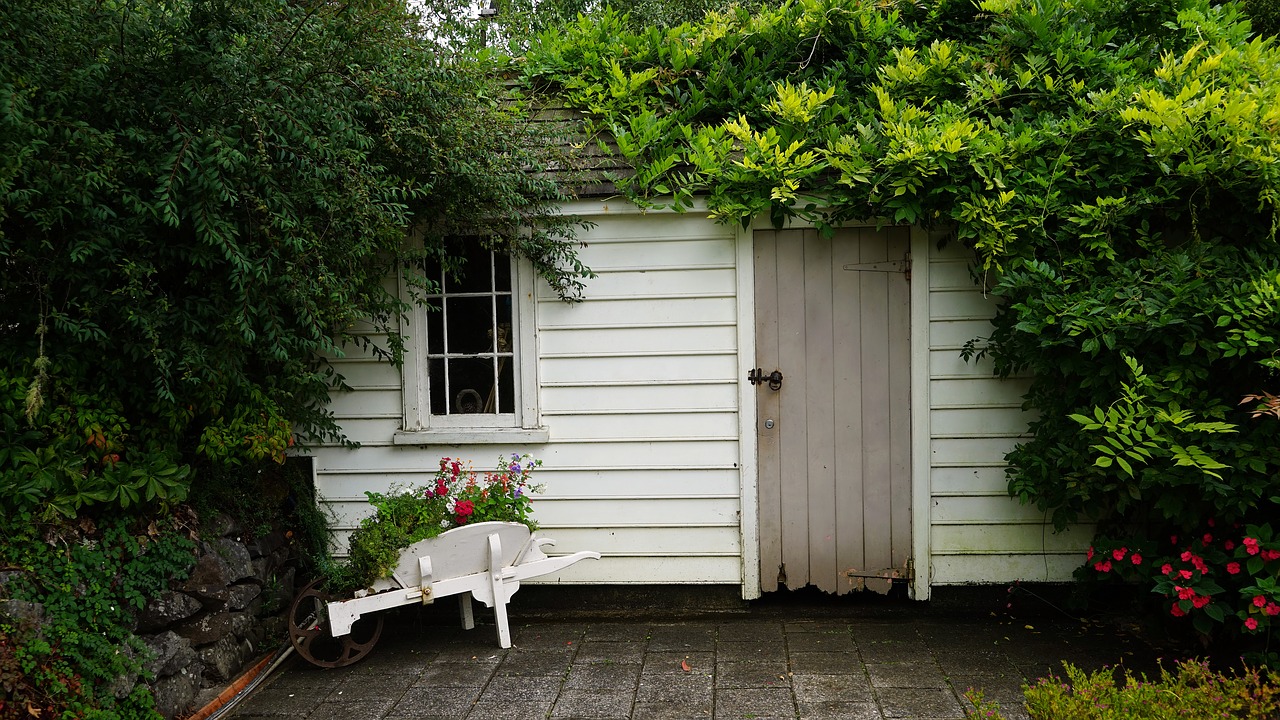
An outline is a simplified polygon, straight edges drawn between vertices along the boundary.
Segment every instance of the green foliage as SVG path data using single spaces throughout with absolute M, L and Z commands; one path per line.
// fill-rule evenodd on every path
M 398 563 L 401 550 L 421 540 L 432 538 L 449 529 L 471 523 L 490 521 L 519 522 L 534 530 L 538 526 L 531 516 L 530 492 L 539 489 L 529 484 L 532 471 L 542 463 L 527 456 L 513 455 L 508 458 L 499 457 L 496 469 L 480 476 L 462 461 L 443 457 L 433 483 L 427 487 L 394 489 L 388 493 L 366 492 L 374 513 L 363 520 L 349 538 L 349 560 L 346 565 L 329 567 L 327 574 L 329 587 L 340 593 L 367 587 L 376 579 L 389 575 Z
M 8 599 L 41 604 L 44 618 L 39 627 L 13 623 L 0 626 L 0 681 L 6 689 L 0 712 L 3 717 L 89 717 L 106 719 L 158 718 L 152 696 L 141 681 L 148 650 L 132 631 L 136 611 L 166 587 L 171 578 L 184 577 L 194 561 L 194 545 L 173 528 L 137 528 L 117 520 L 98 526 L 86 518 L 76 523 L 42 523 L 27 513 L 0 517 L 0 532 L 5 537 L 0 562 L 12 574 L 3 588 Z
M 1118 685 L 1111 669 L 1090 674 L 1070 664 L 1065 665 L 1066 678 L 1051 676 L 1025 688 L 1026 712 L 1032 720 L 1162 720 L 1176 718 L 1235 718 L 1243 720 L 1263 720 L 1280 714 L 1280 677 L 1273 672 L 1246 670 L 1233 674 L 1212 672 L 1206 662 L 1182 661 L 1172 671 L 1162 668 L 1160 679 L 1151 681 L 1125 670 L 1123 684 Z M 974 706 L 967 716 L 995 720 L 1005 718 L 997 705 L 984 700 L 981 693 L 970 690 L 965 698 Z
M 972 340 L 964 356 L 991 358 L 999 376 L 1030 376 L 1024 407 L 1037 413 L 1029 438 L 1008 455 L 1010 492 L 1045 511 L 1057 526 L 1096 521 L 1106 537 L 1142 539 L 1199 533 L 1211 519 L 1222 527 L 1256 525 L 1280 514 L 1280 422 L 1251 416 L 1241 399 L 1275 389 L 1280 321 L 1280 269 L 1275 234 L 1280 225 L 1280 51 L 1273 40 L 1255 38 L 1238 5 L 1197 0 L 991 0 L 913 5 L 842 0 L 797 0 L 757 11 L 727 10 L 679 27 L 632 29 L 624 16 L 605 12 L 538 39 L 520 64 L 527 86 L 560 92 L 635 170 L 615 180 L 639 204 L 689 209 L 697 195 L 722 222 L 806 220 L 822 229 L 845 221 L 873 219 L 942 230 L 974 251 L 975 276 L 1000 301 L 990 336 Z M 1267 577 L 1239 577 L 1241 586 Z
M 15 443 L 4 484 L 24 503 L 52 502 L 62 515 L 96 503 L 128 509 L 152 499 L 178 499 L 191 479 L 181 469 L 200 460 L 222 465 L 281 458 L 297 432 L 303 439 L 336 438 L 337 427 L 325 406 L 328 392 L 343 381 L 323 360 L 378 333 L 375 350 L 395 361 L 403 345 L 397 326 L 406 302 L 384 283 L 387 277 L 450 253 L 444 238 L 466 234 L 500 251 L 526 256 L 561 295 L 574 297 L 590 272 L 575 260 L 571 220 L 554 211 L 563 194 L 538 172 L 548 160 L 516 106 L 495 102 L 500 91 L 474 67 L 445 64 L 402 1 L 376 0 L 334 4 L 193 1 L 176 3 L 57 0 L 3 4 L 0 15 L 0 144 L 0 353 L 6 432 Z M 85 432 L 101 440 L 108 463 L 83 462 Z M 13 412 L 16 383 L 24 390 L 20 413 Z

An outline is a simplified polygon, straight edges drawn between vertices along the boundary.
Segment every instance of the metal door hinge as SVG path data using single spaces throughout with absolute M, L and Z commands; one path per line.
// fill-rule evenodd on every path
M 845 264 L 841 268 L 846 271 L 869 272 L 881 272 L 892 273 L 901 272 L 905 274 L 907 280 L 910 281 L 911 265 L 911 260 L 909 255 L 901 260 L 876 262 Z
M 865 579 L 914 580 L 914 566 L 912 558 L 908 558 L 902 567 L 894 567 L 873 571 L 866 571 L 855 569 L 851 569 L 845 572 L 847 577 Z

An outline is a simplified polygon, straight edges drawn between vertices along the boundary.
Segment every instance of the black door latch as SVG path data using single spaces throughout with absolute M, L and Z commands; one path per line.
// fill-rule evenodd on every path
M 766 376 L 761 368 L 757 368 L 749 371 L 747 379 L 751 385 L 757 385 L 767 383 L 770 389 L 775 391 L 779 390 L 783 380 L 783 375 L 778 369 Z

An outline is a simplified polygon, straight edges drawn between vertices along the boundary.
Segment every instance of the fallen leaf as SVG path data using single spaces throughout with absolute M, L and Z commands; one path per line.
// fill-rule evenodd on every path
M 692 668 L 690 664 L 689 664 L 687 660 L 681 660 L 681 667 L 684 672 L 691 672 Z

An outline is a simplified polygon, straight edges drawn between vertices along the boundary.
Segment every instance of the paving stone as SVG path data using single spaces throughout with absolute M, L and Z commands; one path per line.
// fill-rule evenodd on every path
M 641 666 L 637 664 L 574 663 L 570 669 L 568 677 L 564 684 L 565 690 L 620 689 L 632 690 L 636 687 L 640 674 Z
M 911 642 L 899 640 L 893 641 L 882 641 L 862 642 L 858 643 L 858 650 L 864 662 L 873 663 L 884 663 L 901 662 L 915 660 L 929 653 L 928 648 L 921 642 Z
M 710 674 L 713 668 L 715 657 L 713 652 L 649 652 L 644 657 L 644 665 L 642 673 L 645 675 L 662 674 L 686 675 L 691 673 L 696 674 Z M 684 663 L 691 667 L 690 671 L 684 671 Z
M 781 646 L 784 635 L 781 623 L 769 621 L 767 622 L 742 621 L 717 625 L 716 636 L 719 642 L 775 642 Z
M 473 705 L 481 693 L 481 687 L 414 687 L 409 689 L 387 714 L 399 717 L 426 717 L 441 716 L 462 717 Z
M 392 699 L 369 699 L 353 702 L 324 702 L 309 716 L 309 720 L 373 720 L 384 717 L 395 704 Z
M 648 648 L 651 651 L 680 651 L 689 652 L 714 650 L 716 631 L 715 625 L 689 624 L 687 625 L 655 625 L 650 628 Z
M 577 719 L 598 718 L 613 720 L 626 720 L 630 718 L 634 699 L 634 692 L 615 690 L 604 691 L 578 690 L 564 690 L 560 694 L 552 711 L 552 718 L 573 718 Z
M 301 690 L 332 689 L 335 683 L 336 673 L 342 672 L 336 670 L 320 669 L 301 660 L 291 666 L 283 665 L 272 675 L 268 686 L 273 689 L 282 690 L 286 689 L 290 692 Z
M 503 700 L 527 703 L 553 702 L 561 688 L 561 679 L 553 677 L 495 676 L 483 690 L 480 696 L 480 702 L 498 702 Z
M 825 701 L 835 701 L 865 703 L 874 703 L 874 693 L 866 675 L 860 673 L 855 675 L 825 675 L 795 674 L 791 679 L 793 690 L 798 702 L 819 703 Z
M 477 702 L 466 716 L 467 720 L 534 720 L 547 717 L 551 709 L 551 702 L 535 703 L 505 702 Z
M 967 650 L 951 649 L 935 651 L 934 656 L 941 670 L 947 675 L 958 674 L 972 674 L 976 668 L 981 668 L 985 671 L 1006 671 L 1011 674 L 1015 672 L 1015 668 L 1005 653 L 999 650 L 983 648 L 965 649 Z
M 712 703 L 708 701 L 691 704 L 670 701 L 646 703 L 638 703 L 634 706 L 631 720 L 693 720 L 712 717 Z
M 369 657 L 343 671 L 354 677 L 375 677 L 385 675 L 389 673 L 417 675 L 439 659 L 439 653 L 434 650 L 427 651 L 415 648 L 393 648 L 381 647 L 381 641 Z
M 503 660 L 495 672 L 495 676 L 555 676 L 563 678 L 567 673 L 571 660 L 569 655 L 556 652 L 523 651 L 509 653 Z
M 787 650 L 781 639 L 774 641 L 740 642 L 736 641 L 721 641 L 716 644 L 716 659 L 722 661 L 777 661 L 786 662 Z
M 873 702 L 822 701 L 824 702 L 798 702 L 799 717 L 805 720 L 881 720 L 883 717 L 877 705 Z
M 779 662 L 717 662 L 715 668 L 716 688 L 758 688 L 789 687 L 790 683 L 786 661 Z
M 844 633 L 837 634 L 829 633 L 788 633 L 786 641 L 789 652 L 820 652 L 824 651 L 841 652 L 854 652 L 856 648 L 852 636 Z
M 598 641 L 589 639 L 583 643 L 574 657 L 574 663 L 600 663 L 639 664 L 643 662 L 646 646 L 645 642 Z
M 786 688 L 748 688 L 744 689 L 725 689 L 716 693 L 714 716 L 717 720 L 732 718 L 736 719 L 753 718 L 762 720 L 766 718 L 786 718 L 790 719 L 795 717 L 795 705 L 790 691 Z
M 856 653 L 828 652 L 796 652 L 790 654 L 792 672 L 799 674 L 850 674 L 856 671 L 861 671 L 862 665 Z
M 587 629 L 585 625 L 537 625 L 523 627 L 513 630 L 512 642 L 513 648 L 524 649 L 554 649 L 567 648 L 571 649 L 582 642 Z
M 646 642 L 650 634 L 650 626 L 646 624 L 616 623 L 592 623 L 587 627 L 584 640 L 591 642 L 599 641 L 616 642 L 620 641 L 627 642 Z
M 784 629 L 787 634 L 796 633 L 811 633 L 846 634 L 850 632 L 851 625 L 848 621 L 838 620 L 819 620 L 801 619 L 784 622 Z
M 266 687 L 255 692 L 239 710 L 247 715 L 286 715 L 294 717 L 304 717 L 318 707 L 328 695 L 328 691 L 312 691 L 289 688 Z
M 941 672 L 932 662 L 918 663 L 867 664 L 866 669 L 872 686 L 878 688 L 947 688 L 948 684 Z
M 964 712 L 959 702 L 949 689 L 884 688 L 877 691 L 882 712 L 886 718 L 911 718 L 915 720 L 926 718 L 964 718 Z
M 854 622 L 851 627 L 851 634 L 854 640 L 860 645 L 867 642 L 917 642 L 921 637 L 919 629 L 914 623 L 898 622 L 889 623 L 865 622 Z
M 637 703 L 661 703 L 674 702 L 694 706 L 711 701 L 713 690 L 713 678 L 705 676 L 657 676 L 648 678 L 642 677 L 637 690 L 636 697 Z
M 476 644 L 468 643 L 466 644 L 448 644 L 440 646 L 437 650 L 437 660 L 444 662 L 464 662 L 497 663 L 510 651 L 494 647 L 483 646 Z
M 412 685 L 444 688 L 453 687 L 477 687 L 485 685 L 493 675 L 496 668 L 496 663 L 473 663 L 439 662 L 434 664 L 417 677 Z

